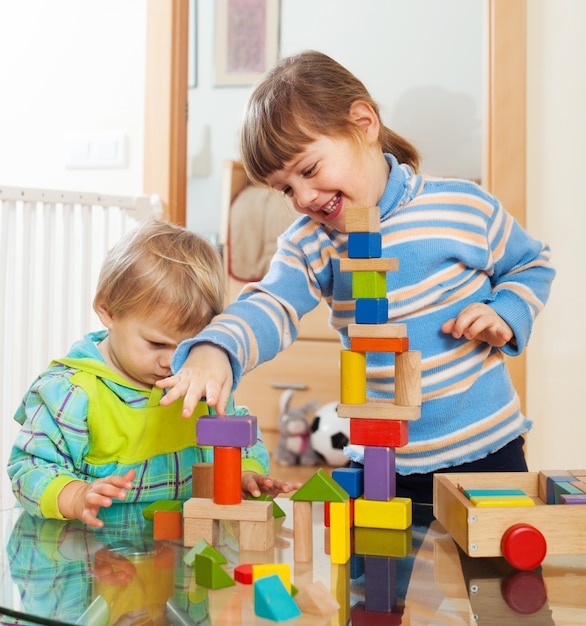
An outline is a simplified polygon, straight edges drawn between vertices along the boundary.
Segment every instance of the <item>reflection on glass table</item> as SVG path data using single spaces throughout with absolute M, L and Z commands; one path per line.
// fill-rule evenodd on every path
M 277 499 L 287 517 L 276 519 L 275 547 L 264 552 L 240 552 L 235 527 L 222 521 L 217 549 L 229 560 L 225 568 L 231 574 L 238 563 L 289 563 L 292 583 L 299 590 L 315 581 L 323 582 L 340 605 L 339 612 L 324 616 L 305 614 L 284 623 L 302 625 L 423 624 L 586 624 L 586 575 L 586 556 L 548 557 L 538 569 L 526 573 L 515 570 L 501 558 L 474 559 L 465 555 L 432 516 L 431 507 L 414 505 L 413 524 L 401 539 L 395 531 L 375 533 L 367 543 L 357 535 L 353 539 L 364 554 L 354 554 L 346 565 L 333 565 L 328 555 L 329 529 L 324 526 L 324 504 L 313 503 L 313 560 L 308 563 L 294 563 L 292 502 L 285 498 Z M 77 521 L 65 522 L 35 518 L 20 510 L 2 511 L 0 517 L 0 623 L 88 624 L 94 626 L 211 624 L 225 626 L 240 624 L 263 626 L 271 622 L 255 615 L 252 585 L 238 583 L 228 588 L 212 590 L 196 585 L 192 567 L 182 560 L 189 550 L 179 541 L 154 542 L 152 524 L 142 517 L 142 505 L 117 505 L 103 512 L 105 527 L 101 530 L 89 529 Z M 406 553 L 401 557 L 389 556 L 399 545 Z

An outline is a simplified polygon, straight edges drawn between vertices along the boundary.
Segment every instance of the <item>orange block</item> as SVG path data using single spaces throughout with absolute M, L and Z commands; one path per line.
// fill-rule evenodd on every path
M 241 449 L 236 447 L 214 446 L 214 492 L 213 501 L 217 504 L 240 504 L 242 499 L 241 472 Z
M 164 540 L 180 540 L 183 535 L 182 511 L 170 511 L 160 510 L 154 512 L 153 518 L 154 524 L 153 533 L 153 537 L 155 541 Z
M 393 338 L 371 338 L 355 337 L 350 339 L 350 350 L 358 352 L 388 352 L 401 353 L 409 350 L 409 337 Z

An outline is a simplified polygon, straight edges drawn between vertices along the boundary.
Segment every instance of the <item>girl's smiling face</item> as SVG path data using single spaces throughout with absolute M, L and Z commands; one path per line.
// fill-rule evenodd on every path
M 268 175 L 266 181 L 272 187 L 289 197 L 295 210 L 300 213 L 308 215 L 317 221 L 341 232 L 345 232 L 345 209 L 349 207 L 368 207 L 375 206 L 383 193 L 388 179 L 389 168 L 378 141 L 378 118 L 366 103 L 356 103 L 351 112 L 357 125 L 364 135 L 359 137 L 329 137 L 322 134 L 309 144 L 294 158 L 285 164 L 283 168 Z

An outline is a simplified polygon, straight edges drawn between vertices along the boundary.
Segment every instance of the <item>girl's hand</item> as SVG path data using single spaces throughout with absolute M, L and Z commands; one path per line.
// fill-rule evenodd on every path
M 277 496 L 280 493 L 287 493 L 301 488 L 301 483 L 296 482 L 291 483 L 276 479 L 250 471 L 242 472 L 242 486 L 243 498 L 249 494 L 256 498 L 263 493 L 273 497 Z
M 182 416 L 189 419 L 200 400 L 204 399 L 209 406 L 216 406 L 217 414 L 224 415 L 232 388 L 233 380 L 232 368 L 227 353 L 222 349 L 212 344 L 202 343 L 192 347 L 188 357 L 181 368 L 175 375 L 157 381 L 156 387 L 169 389 L 161 400 L 161 405 L 168 406 L 181 397 L 184 397 Z
M 132 483 L 136 475 L 136 470 L 132 469 L 122 476 L 113 475 L 87 483 L 77 480 L 70 483 L 60 492 L 58 499 L 58 507 L 63 516 L 70 519 L 77 519 L 92 527 L 102 528 L 104 524 L 97 516 L 101 507 L 110 507 L 115 499 L 124 500 L 128 490 L 132 488 Z
M 447 321 L 441 327 L 442 332 L 449 334 L 458 339 L 463 336 L 469 340 L 483 341 L 494 347 L 501 347 L 514 340 L 513 332 L 509 325 L 488 305 L 480 303 L 475 303 L 467 306 L 460 312 L 458 316 Z

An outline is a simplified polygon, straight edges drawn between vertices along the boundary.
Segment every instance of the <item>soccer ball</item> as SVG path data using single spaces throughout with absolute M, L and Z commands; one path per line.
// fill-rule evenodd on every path
M 350 443 L 350 426 L 349 419 L 339 418 L 337 414 L 337 408 L 338 402 L 331 402 L 320 407 L 316 412 L 311 425 L 311 440 L 312 446 L 315 451 L 325 463 L 331 466 L 343 466 L 348 464 L 349 460 L 343 452 L 344 447 Z

